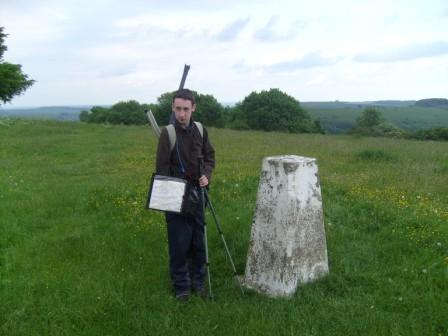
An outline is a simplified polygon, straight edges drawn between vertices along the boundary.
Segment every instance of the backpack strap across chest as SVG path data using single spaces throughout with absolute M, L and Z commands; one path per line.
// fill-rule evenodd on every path
M 170 146 L 170 150 L 172 151 L 176 142 L 176 133 L 174 125 L 170 124 L 166 126 L 166 127 L 168 134 Z M 201 137 L 203 137 L 203 125 L 199 122 L 194 122 L 198 129 L 200 133 Z

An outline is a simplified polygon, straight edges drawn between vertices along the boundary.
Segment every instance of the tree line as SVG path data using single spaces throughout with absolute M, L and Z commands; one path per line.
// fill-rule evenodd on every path
M 308 112 L 304 110 L 296 99 L 277 89 L 271 89 L 267 91 L 252 92 L 234 106 L 223 106 L 213 95 L 200 93 L 193 91 L 196 102 L 196 110 L 193 115 L 194 120 L 212 127 L 246 130 L 281 131 L 293 133 L 324 133 L 319 121 L 312 120 Z M 81 111 L 80 116 L 81 121 L 90 123 L 133 124 L 146 124 L 148 121 L 144 111 L 150 108 L 159 125 L 164 125 L 168 124 L 172 109 L 172 101 L 175 91 L 163 93 L 159 96 L 156 104 L 141 104 L 134 100 L 117 103 L 109 108 L 96 106 L 89 111 Z
M 312 120 L 307 111 L 303 109 L 296 99 L 277 89 L 271 89 L 267 91 L 252 92 L 234 106 L 224 106 L 218 102 L 216 98 L 208 94 L 203 94 L 193 91 L 196 101 L 196 110 L 193 115 L 195 120 L 212 127 L 245 130 L 277 131 L 293 133 L 325 133 L 319 120 Z M 148 123 L 145 111 L 151 109 L 159 125 L 167 125 L 172 111 L 171 106 L 175 91 L 165 93 L 159 96 L 156 104 L 141 104 L 136 101 L 120 102 L 108 108 L 96 106 L 89 111 L 82 111 L 80 115 L 80 121 L 91 123 L 132 124 L 139 125 Z M 380 111 L 373 107 L 366 107 L 357 119 L 355 125 L 346 133 L 358 136 L 387 137 L 426 140 L 448 140 L 448 128 L 440 127 L 411 132 L 400 128 L 386 121 Z

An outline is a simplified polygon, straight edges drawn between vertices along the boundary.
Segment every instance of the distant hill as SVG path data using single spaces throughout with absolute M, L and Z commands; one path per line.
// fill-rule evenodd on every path
M 426 99 L 418 100 L 415 104 L 416 106 L 423 107 L 431 107 L 444 108 L 448 108 L 448 99 L 442 98 L 429 98 L 431 99 Z
M 414 100 L 407 100 L 403 101 L 399 100 L 382 100 L 378 101 L 352 102 L 333 101 L 323 102 L 299 102 L 304 108 L 321 109 L 355 109 L 374 106 L 381 107 L 407 107 L 414 106 L 416 101 Z
M 436 127 L 448 127 L 448 109 L 446 108 L 409 106 L 403 107 L 385 106 L 374 105 L 382 114 L 386 121 L 391 123 L 398 127 L 411 131 Z M 364 105 L 341 108 L 333 108 L 311 107 L 303 105 L 313 119 L 319 119 L 323 128 L 329 133 L 344 133 L 355 125 L 357 116 L 358 118 L 366 106 Z
M 301 106 L 307 110 L 313 119 L 319 119 L 323 128 L 329 133 L 344 133 L 355 125 L 356 119 L 366 107 L 374 107 L 381 111 L 386 121 L 406 130 L 413 131 L 435 127 L 448 127 L 448 105 L 442 105 L 448 102 L 446 99 L 424 99 L 417 102 L 414 100 L 383 100 L 377 101 L 355 102 L 329 101 L 331 102 L 300 102 Z
M 6 109 L 0 108 L 0 117 L 19 117 L 38 118 L 47 119 L 75 121 L 79 121 L 79 115 L 82 110 L 89 110 L 93 107 L 90 105 L 88 106 L 51 106 L 47 107 L 25 108 L 12 108 Z

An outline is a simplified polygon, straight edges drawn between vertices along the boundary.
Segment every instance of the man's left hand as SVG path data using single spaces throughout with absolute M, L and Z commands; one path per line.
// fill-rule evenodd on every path
M 200 187 L 205 187 L 207 186 L 209 182 L 207 177 L 204 175 L 202 175 L 199 179 L 199 183 Z

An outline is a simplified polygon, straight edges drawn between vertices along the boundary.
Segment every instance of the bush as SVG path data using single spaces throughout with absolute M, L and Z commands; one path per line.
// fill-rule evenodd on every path
M 406 131 L 393 125 L 385 121 L 380 111 L 368 106 L 357 119 L 355 126 L 347 132 L 350 134 L 365 136 L 388 137 L 398 138 L 402 138 L 406 136 Z
M 424 130 L 420 130 L 410 135 L 409 137 L 414 139 L 423 140 L 445 141 L 448 141 L 448 128 L 446 127 L 441 127 L 437 128 L 432 128 Z
M 240 130 L 250 130 L 250 128 L 246 121 L 242 119 L 237 119 L 228 123 L 226 126 L 231 129 Z
M 317 127 L 321 124 L 315 124 L 311 119 L 307 112 L 302 108 L 296 99 L 277 89 L 270 89 L 269 91 L 253 92 L 246 97 L 237 107 L 236 112 L 236 117 L 243 120 L 251 129 L 270 131 L 285 131 L 293 133 L 298 133 L 302 132 L 309 133 L 323 131 Z
M 120 102 L 115 104 L 110 108 L 95 106 L 89 111 L 82 111 L 79 116 L 81 122 L 100 123 L 123 124 L 127 125 L 136 124 L 144 124 L 148 122 L 144 110 L 149 106 L 140 104 L 136 101 L 133 100 L 125 102 Z

